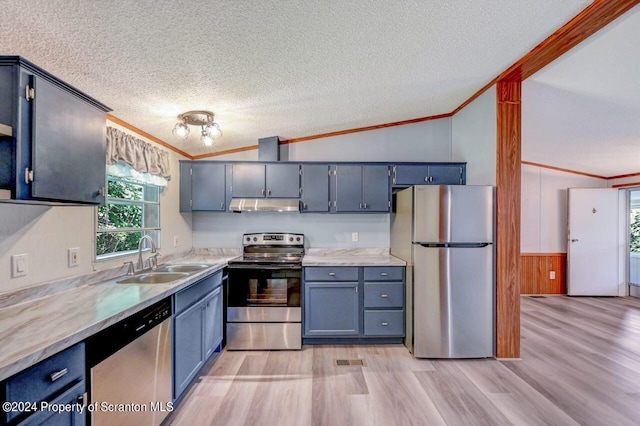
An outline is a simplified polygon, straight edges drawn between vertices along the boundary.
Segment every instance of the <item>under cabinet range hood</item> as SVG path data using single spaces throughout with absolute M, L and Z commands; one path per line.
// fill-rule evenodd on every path
M 282 212 L 299 212 L 299 199 L 260 198 L 233 198 L 230 204 L 230 210 L 234 212 L 259 211 Z

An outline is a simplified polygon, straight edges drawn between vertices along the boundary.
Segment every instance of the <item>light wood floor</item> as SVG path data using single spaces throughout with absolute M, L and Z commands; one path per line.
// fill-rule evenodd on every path
M 168 420 L 170 425 L 385 425 L 601 425 L 640 425 L 640 300 L 631 298 L 570 298 L 563 295 L 542 298 L 522 297 L 522 360 L 418 360 L 413 358 L 403 346 L 309 346 L 300 351 L 246 352 L 223 352 L 209 371 L 202 376 Z M 364 359 L 365 367 L 334 366 L 334 359 Z

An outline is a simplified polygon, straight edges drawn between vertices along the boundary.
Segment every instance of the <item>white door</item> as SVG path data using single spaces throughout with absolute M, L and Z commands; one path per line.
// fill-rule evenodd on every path
M 579 296 L 618 296 L 618 189 L 597 189 L 577 188 L 568 190 L 568 233 L 567 256 L 568 260 L 567 287 L 568 295 Z

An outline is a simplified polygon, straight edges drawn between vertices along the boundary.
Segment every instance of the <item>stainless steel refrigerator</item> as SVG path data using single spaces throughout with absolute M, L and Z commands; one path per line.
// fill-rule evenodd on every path
M 495 356 L 494 191 L 492 186 L 473 186 L 419 185 L 402 190 L 396 194 L 395 211 L 391 219 L 391 253 L 407 262 L 406 283 L 406 345 L 417 358 L 479 358 Z

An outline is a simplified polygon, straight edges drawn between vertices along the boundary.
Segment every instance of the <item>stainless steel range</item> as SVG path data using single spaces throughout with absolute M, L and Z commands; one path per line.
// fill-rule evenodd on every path
M 228 267 L 227 310 L 227 350 L 254 350 L 301 349 L 301 300 L 302 258 L 304 254 L 304 234 L 273 233 L 243 234 L 243 256 L 229 262 Z

